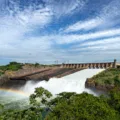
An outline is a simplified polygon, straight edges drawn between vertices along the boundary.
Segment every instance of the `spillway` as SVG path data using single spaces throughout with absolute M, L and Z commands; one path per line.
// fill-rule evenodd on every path
M 48 81 L 40 81 L 40 82 L 28 81 L 25 85 L 20 88 L 15 89 L 17 90 L 11 89 L 0 89 L 0 102 L 6 105 L 6 108 L 16 108 L 16 106 L 20 108 L 20 109 L 29 106 L 29 101 L 28 99 L 30 94 L 34 93 L 35 88 L 40 87 L 42 87 L 46 89 L 51 92 L 54 96 L 62 92 L 74 92 L 78 93 L 87 92 L 91 94 L 97 95 L 101 94 L 100 93 L 92 91 L 93 90 L 87 89 L 85 87 L 85 83 L 86 79 L 92 77 L 94 75 L 95 75 L 104 70 L 105 69 L 87 69 L 80 71 L 67 76 L 62 78 L 52 78 Z
M 42 87 L 50 91 L 53 95 L 58 94 L 62 92 L 75 92 L 77 93 L 88 92 L 88 93 L 96 95 L 96 93 L 91 90 L 85 88 L 85 83 L 86 79 L 91 77 L 95 75 L 104 70 L 105 69 L 86 69 L 75 73 L 62 78 L 52 78 L 48 81 L 43 81 L 35 83 L 32 81 L 28 81 L 26 85 L 20 89 L 22 90 L 29 93 L 33 93 L 35 89 L 35 88 L 40 87 Z

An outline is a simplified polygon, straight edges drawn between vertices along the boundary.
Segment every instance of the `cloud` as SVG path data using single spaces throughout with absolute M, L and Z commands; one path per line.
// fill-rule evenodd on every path
M 33 3 L 34 2 L 27 4 L 33 0 L 26 1 L 24 6 L 20 7 L 21 0 L 16 1 L 12 0 L 11 7 L 6 7 L 0 14 L 0 55 L 2 59 L 13 60 L 24 62 L 33 62 L 52 63 L 56 60 L 62 62 L 70 60 L 70 62 L 76 62 L 86 60 L 92 60 L 93 56 L 101 60 L 111 56 L 108 54 L 114 55 L 110 59 L 114 57 L 118 56 L 120 44 L 119 38 L 120 34 L 120 30 L 119 26 L 113 27 L 119 23 L 119 4 L 115 2 L 112 2 L 103 8 L 99 15 L 93 16 L 91 18 L 87 17 L 84 21 L 81 16 L 72 17 L 82 12 L 86 6 L 87 0 L 58 0 L 60 1 L 52 0 L 41 0 L 44 2 L 37 3 L 37 1 Z M 66 26 L 68 23 L 68 21 L 64 21 L 69 17 L 72 19 L 69 22 L 73 24 Z M 78 31 L 83 31 L 79 33 L 73 33 Z M 74 23 L 73 23 L 73 21 L 78 21 Z M 58 30 L 61 28 L 61 31 Z M 116 3 L 116 8 L 115 6 Z
M 82 9 L 84 7 L 87 2 L 87 0 L 58 0 L 60 1 L 52 0 L 44 0 L 44 1 L 49 8 L 53 11 L 54 15 L 58 18 L 62 16 L 71 14 L 77 11 Z
M 0 16 L 0 44 L 10 44 L 14 43 L 14 44 L 19 42 L 23 42 L 22 41 L 24 38 L 25 36 L 27 40 L 27 38 L 26 34 L 30 34 L 33 30 L 34 31 L 36 26 L 39 26 L 39 30 L 41 30 L 51 22 L 52 18 L 52 14 L 50 10 L 46 7 L 40 7 L 39 9 L 35 9 L 34 11 L 34 6 L 30 6 L 29 8 L 25 8 L 25 9 L 21 11 L 22 10 L 16 9 L 16 8 L 17 7 L 19 6 L 15 6 L 15 7 L 14 9 L 11 9 L 8 7 L 8 9 L 7 9 L 9 13 L 10 14 L 5 14 L 2 16 Z M 15 9 L 17 10 L 15 12 L 14 10 Z
M 97 27 L 103 23 L 103 20 L 102 19 L 97 17 L 97 18 L 84 21 L 80 21 L 70 26 L 67 26 L 69 27 L 65 29 L 64 32 L 69 33 L 69 32 L 73 32 L 83 30 L 89 30 L 94 28 Z
M 69 34 L 65 35 L 61 35 L 56 37 L 57 39 L 57 43 L 60 44 L 64 44 L 73 43 L 85 41 L 91 39 L 96 39 L 100 38 L 109 37 L 120 35 L 120 29 L 110 29 L 112 30 L 99 31 L 86 34 L 80 34 L 80 35 L 78 34 L 74 34 L 70 35 L 72 34 L 67 35 Z
M 47 39 L 44 39 L 40 37 L 36 37 L 30 38 L 32 37 L 28 38 L 26 39 L 28 40 L 18 41 L 14 42 L 9 44 L 9 43 L 4 44 L 3 42 L 2 46 L 0 43 L 1 48 L 0 46 L 0 52 L 1 50 L 0 55 L 1 57 L 6 58 L 6 57 L 12 59 L 16 59 L 18 60 L 19 58 L 19 61 L 24 59 L 26 61 L 32 60 L 35 61 L 37 60 L 35 59 L 36 57 L 38 61 L 42 61 L 43 58 L 46 61 L 45 59 L 48 57 L 50 58 L 51 57 L 45 55 L 47 54 L 51 55 L 51 49 L 50 51 L 51 46 L 51 42 L 46 40 Z
M 105 45 L 109 44 L 120 43 L 120 37 L 111 37 L 113 38 L 101 39 L 96 41 L 92 41 L 85 43 L 87 42 L 80 44 L 79 48 L 81 46 L 91 46 L 102 45 L 106 44 Z
M 117 17 L 118 19 L 120 16 L 120 1 L 118 0 L 112 0 L 108 5 L 104 6 L 103 10 L 99 13 L 101 13 L 101 16 L 111 19 L 113 19 Z
M 113 27 L 117 24 L 120 23 L 119 21 L 120 19 L 120 1 L 118 0 L 114 0 L 112 1 L 107 5 L 103 7 L 103 8 L 98 15 L 93 17 L 95 18 L 90 18 L 88 19 L 87 17 L 87 20 L 78 21 L 78 22 L 71 24 L 73 25 L 67 26 L 64 30 L 64 32 L 68 33 L 73 32 L 84 30 L 84 31 L 88 31 L 94 29 L 104 29 L 108 28 Z
M 33 11 L 31 10 L 26 10 L 22 12 L 17 15 L 16 14 L 16 19 L 23 25 L 25 25 L 31 27 L 35 25 L 39 25 L 39 27 L 43 27 L 49 23 L 50 23 L 50 22 L 52 18 L 52 14 L 48 8 L 43 8 L 41 9 Z
M 39 7 L 36 9 L 34 9 L 34 6 L 27 7 L 22 10 L 20 10 L 18 5 L 15 1 L 14 4 L 14 8 L 12 8 L 12 9 L 8 7 L 7 9 L 7 13 L 0 16 L 0 55 L 2 58 L 11 59 L 15 59 L 26 60 L 34 58 L 39 55 L 40 57 L 44 56 L 43 58 L 45 59 L 45 57 L 44 53 L 48 51 L 49 51 L 51 44 L 47 39 L 41 38 L 41 36 L 37 36 L 31 33 L 33 32 L 35 33 L 37 27 L 39 28 L 39 32 L 51 22 L 53 16 L 51 10 L 46 7 Z

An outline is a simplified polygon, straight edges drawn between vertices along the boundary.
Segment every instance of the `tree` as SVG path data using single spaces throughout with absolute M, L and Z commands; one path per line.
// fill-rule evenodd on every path
M 1 113 L 4 108 L 4 106 L 0 104 L 0 111 Z
M 35 63 L 35 67 L 38 67 L 39 65 L 39 63 Z
M 33 93 L 30 97 L 30 104 L 31 104 L 30 108 L 24 110 L 20 110 L 16 111 L 10 110 L 3 112 L 1 116 L 0 115 L 0 120 L 120 120 L 120 112 L 119 114 L 120 108 L 120 92 L 112 91 L 110 94 L 110 96 L 105 98 L 104 96 L 96 97 L 87 93 L 77 94 L 73 92 L 69 93 L 65 92 L 58 94 L 57 97 L 55 97 L 53 98 L 51 93 L 47 90 L 41 87 L 42 88 L 36 88 L 34 94 Z
M 114 82 L 115 86 L 119 87 L 120 85 L 120 79 L 118 74 L 116 77 L 115 75 Z
M 16 110 L 10 110 L 6 111 L 0 116 L 0 120 L 43 120 L 43 114 L 47 115 L 45 114 L 46 110 L 43 106 L 43 105 L 46 106 L 48 102 L 48 98 L 49 100 L 52 95 L 51 93 L 43 88 L 36 88 L 35 93 L 30 96 L 30 108 L 24 110 L 20 110 L 14 111 Z
M 31 107 L 31 108 L 24 110 L 20 111 L 19 109 L 19 111 L 11 110 L 6 111 L 0 116 L 0 120 L 42 120 L 42 116 L 41 112 L 42 114 L 42 109 L 38 108 L 40 109 L 36 108 Z
M 112 90 L 111 90 L 109 94 L 110 97 L 109 98 L 108 102 L 111 107 L 118 111 L 119 111 L 120 114 L 120 88 L 116 88 Z
M 97 97 L 94 96 L 86 93 L 81 94 L 77 94 L 73 93 L 70 95 L 70 93 L 62 93 L 61 95 L 56 98 L 55 98 L 57 102 L 51 102 L 55 104 L 53 104 L 52 111 L 46 116 L 45 120 L 77 120 L 119 120 L 119 116 L 114 109 L 113 109 L 108 105 L 107 101 L 101 98 Z M 53 99 L 52 101 L 54 101 Z
M 30 104 L 37 107 L 41 105 L 45 105 L 45 107 L 48 103 L 48 101 L 52 96 L 52 95 L 49 91 L 44 89 L 45 88 L 39 87 L 41 88 L 36 88 L 34 94 L 30 95 Z

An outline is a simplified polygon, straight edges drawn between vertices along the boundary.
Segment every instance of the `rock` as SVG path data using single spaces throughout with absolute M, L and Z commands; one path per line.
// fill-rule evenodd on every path
M 9 80 L 8 76 L 4 75 L 3 75 L 1 76 L 0 77 L 0 87 L 5 83 L 8 81 L 9 81 Z
M 105 85 L 101 85 L 96 83 L 95 80 L 94 80 L 90 78 L 88 78 L 85 83 L 85 87 L 88 88 L 94 89 L 92 88 L 99 90 L 105 91 L 109 91 L 113 89 L 113 88 L 116 86 L 107 84 Z

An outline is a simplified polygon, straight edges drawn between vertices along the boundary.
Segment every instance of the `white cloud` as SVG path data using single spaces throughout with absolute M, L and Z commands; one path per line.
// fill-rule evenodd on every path
M 93 59 L 97 59 L 93 57 L 97 56 L 96 55 L 99 57 L 100 56 L 105 56 L 101 59 L 111 59 L 111 58 L 115 59 L 115 58 L 120 60 L 119 56 L 120 50 L 120 43 L 113 43 L 115 44 L 107 43 L 109 44 L 105 44 L 93 46 L 89 46 L 76 48 L 71 48 L 71 51 L 75 53 L 77 52 L 78 53 L 79 51 L 79 54 L 83 54 L 85 58 L 86 55 L 90 56 L 91 54 L 93 58 Z M 109 56 L 108 58 L 108 54 L 112 56 L 111 57 Z M 117 57 L 114 57 L 115 56 Z
M 112 30 L 99 31 L 91 33 L 79 35 L 78 34 L 66 35 L 56 36 L 57 40 L 57 43 L 61 44 L 72 43 L 79 42 L 91 39 L 96 39 L 100 38 L 109 37 L 120 35 L 120 29 L 110 29 Z
M 68 33 L 70 32 L 74 32 L 84 30 L 86 31 L 91 30 L 95 28 L 99 29 L 98 30 L 102 28 L 102 29 L 111 28 L 109 27 L 114 27 L 114 25 L 118 24 L 120 20 L 120 1 L 118 0 L 115 0 L 111 1 L 108 5 L 104 6 L 104 7 L 100 12 L 100 14 L 91 19 L 92 18 L 86 19 L 88 20 L 79 21 L 69 26 L 64 29 L 64 32 Z
M 111 22 L 111 19 L 115 18 L 115 16 L 119 16 L 118 13 L 114 13 L 117 11 L 114 7 L 114 11 L 112 14 L 113 17 L 111 17 L 110 12 L 107 12 L 109 9 L 104 10 L 100 15 L 95 17 L 96 18 L 88 19 L 85 21 L 80 21 L 70 26 L 64 30 L 60 33 L 59 32 L 55 34 L 54 33 L 41 35 L 42 28 L 49 25 L 49 23 L 53 22 L 55 22 L 51 20 L 56 20 L 56 15 L 59 19 L 59 17 L 63 17 L 65 15 L 70 15 L 78 10 L 82 9 L 85 5 L 86 1 L 82 0 L 59 0 L 59 2 L 55 0 L 43 0 L 46 2 L 44 6 L 38 6 L 36 10 L 32 5 L 28 7 L 21 11 L 19 10 L 18 6 L 13 3 L 15 8 L 13 10 L 11 9 L 7 9 L 9 13 L 5 14 L 4 16 L 0 17 L 0 56 L 4 58 L 9 59 L 25 62 L 34 62 L 38 61 L 38 62 L 42 61 L 42 63 L 48 63 L 52 62 L 52 63 L 56 60 L 63 62 L 67 60 L 69 60 L 76 62 L 78 61 L 78 59 L 82 61 L 86 59 L 91 61 L 94 57 L 90 55 L 94 55 L 101 52 L 101 56 L 98 55 L 94 56 L 100 59 L 106 59 L 109 51 L 113 52 L 112 50 L 116 51 L 116 52 L 112 57 L 118 56 L 118 52 L 120 51 L 120 43 L 118 35 L 120 35 L 120 29 L 114 29 L 104 30 L 104 31 L 97 28 L 103 27 L 107 26 L 111 26 L 116 24 L 117 22 L 115 21 Z M 100 31 L 93 32 L 90 32 L 86 34 L 67 34 L 65 33 L 75 31 L 82 30 L 91 30 L 95 28 L 96 28 Z M 85 42 L 86 40 L 86 44 L 81 44 L 78 49 L 78 47 L 73 45 L 72 43 L 76 44 L 83 41 Z M 36 25 L 39 29 L 40 30 L 36 32 L 40 33 L 37 37 L 35 29 Z M 66 48 L 61 45 L 64 45 L 71 43 L 70 47 Z M 105 37 L 110 37 L 109 39 L 105 39 Z M 95 41 L 96 39 L 100 39 L 100 41 Z M 91 41 L 92 39 L 92 42 L 88 42 Z M 31 32 L 33 31 L 34 33 Z M 112 44 L 114 43 L 115 45 Z M 102 58 L 99 57 L 104 57 Z
M 101 17 L 104 17 L 109 19 L 113 19 L 117 17 L 117 18 L 120 17 L 120 1 L 118 0 L 112 0 L 108 5 L 104 6 L 103 10 L 101 12 Z
M 55 16 L 59 18 L 60 17 L 65 15 L 72 14 L 72 13 L 78 11 L 76 10 L 81 10 L 85 5 L 87 2 L 87 0 L 58 0 L 60 1 L 52 0 L 43 0 L 45 1 L 47 6 L 52 10 Z
M 114 37 L 112 38 L 102 39 L 95 41 L 88 42 L 80 44 L 79 47 L 82 46 L 92 46 L 101 45 L 105 44 L 105 45 L 109 44 L 120 43 L 120 37 Z M 77 47 L 77 46 L 76 45 L 76 47 Z
M 30 6 L 32 7 L 25 8 L 23 11 L 19 11 L 21 10 L 15 8 L 16 10 L 16 11 L 8 9 L 9 14 L 4 14 L 4 16 L 0 16 L 0 56 L 4 58 L 15 59 L 25 59 L 23 60 L 33 59 L 37 56 L 40 61 L 40 57 L 41 58 L 45 59 L 45 55 L 44 53 L 49 51 L 52 42 L 49 41 L 49 39 L 45 39 L 40 36 L 33 37 L 36 35 L 30 33 L 35 30 L 36 25 L 37 26 L 39 26 L 39 33 L 42 27 L 43 28 L 51 22 L 53 16 L 51 10 L 50 10 L 46 7 L 41 7 L 38 9 L 33 9 L 34 6 Z M 15 7 L 17 7 L 16 5 Z M 27 34 L 29 35 L 26 35 Z
M 97 18 L 84 21 L 80 21 L 70 26 L 67 26 L 69 27 L 65 29 L 64 32 L 69 32 L 67 33 L 72 32 L 83 30 L 89 30 L 97 27 L 103 23 L 103 20 L 102 19 L 97 17 Z
M 22 60 L 23 59 L 30 60 L 34 59 L 34 61 L 38 61 L 36 60 L 41 61 L 43 58 L 44 60 L 49 57 L 50 59 L 50 56 L 46 56 L 46 54 L 50 54 L 51 56 L 51 49 L 50 51 L 51 46 L 51 42 L 46 40 L 47 39 L 44 39 L 40 37 L 35 37 L 33 38 L 27 38 L 27 40 L 18 41 L 14 42 L 11 44 L 8 43 L 4 44 L 3 42 L 2 46 L 0 43 L 1 48 L 0 46 L 0 56 L 5 58 L 7 57 L 8 59 L 8 57 L 12 59 L 18 59 Z M 35 59 L 36 58 L 38 59 Z
M 20 13 L 16 16 L 16 18 L 20 23 L 24 25 L 29 26 L 39 25 L 39 27 L 44 27 L 44 25 L 46 25 L 51 22 L 52 16 L 52 15 L 51 11 L 47 8 L 43 8 L 38 10 L 33 11 L 29 10 L 26 10 Z

